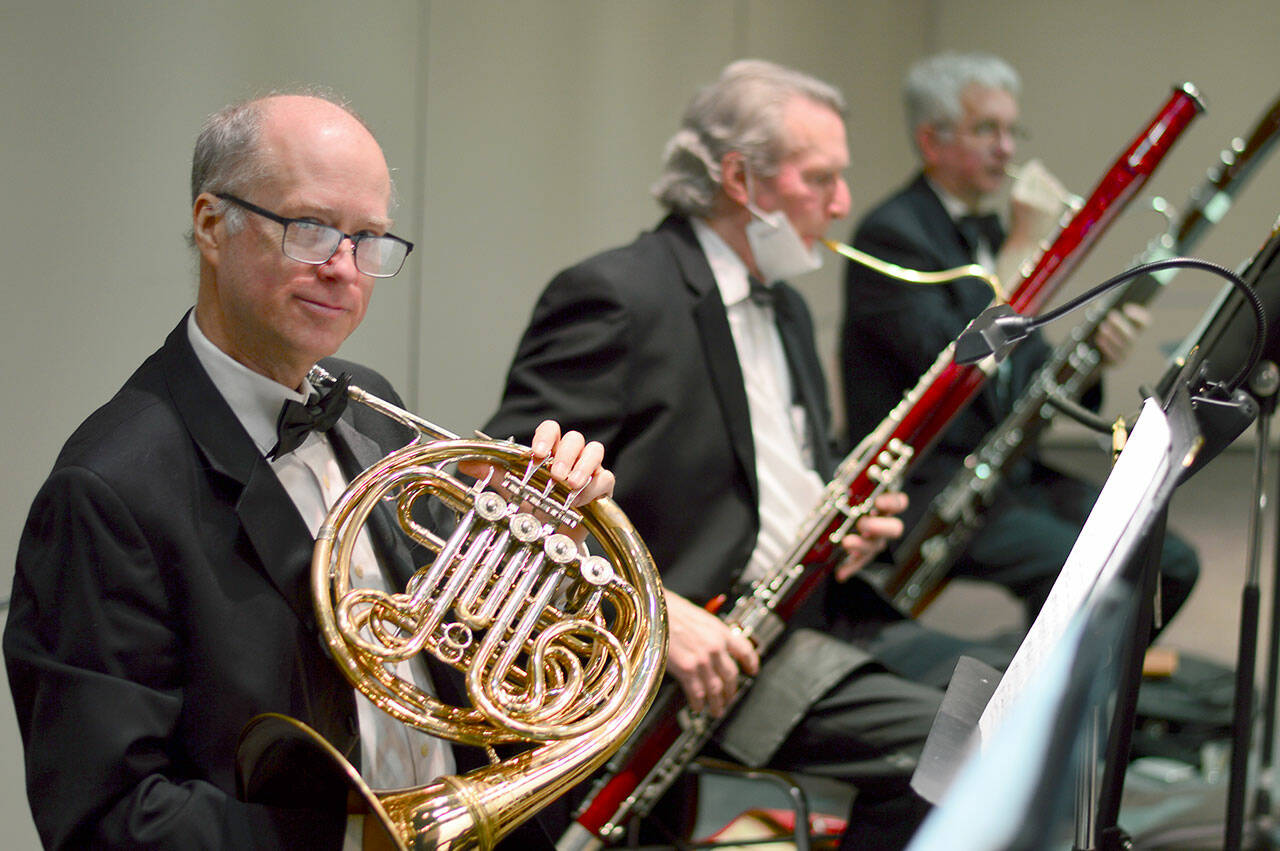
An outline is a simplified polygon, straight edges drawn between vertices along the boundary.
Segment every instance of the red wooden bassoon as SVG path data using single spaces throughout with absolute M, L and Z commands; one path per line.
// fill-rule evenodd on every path
M 771 648 L 800 604 L 831 572 L 844 554 L 839 542 L 860 518 L 871 512 L 876 495 L 898 486 L 913 462 L 919 459 L 982 386 L 991 368 L 985 364 L 959 365 L 953 362 L 953 342 L 880 425 L 844 459 L 817 506 L 806 519 L 788 553 L 723 615 L 724 621 L 751 639 L 762 656 Z M 648 813 L 661 795 L 709 740 L 720 720 L 690 711 L 679 688 L 670 682 L 661 691 L 644 722 L 608 764 L 557 845 L 559 851 L 594 849 L 621 838 L 627 823 Z M 1192 84 L 1179 86 L 1146 127 L 1132 141 L 1010 295 L 1007 303 L 1020 313 L 1037 313 L 1146 181 L 1193 118 L 1204 109 L 1198 93 Z M 744 680 L 737 691 L 735 703 L 751 685 Z

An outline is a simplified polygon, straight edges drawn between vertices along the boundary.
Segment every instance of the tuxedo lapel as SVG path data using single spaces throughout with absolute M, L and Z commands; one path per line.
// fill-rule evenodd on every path
M 961 231 L 923 175 L 919 175 L 911 186 L 909 195 L 918 215 L 940 251 L 943 261 L 941 268 L 951 268 L 975 262 L 975 256 Z M 980 291 L 980 287 L 987 286 L 973 279 L 963 280 L 945 285 L 957 312 L 974 317 L 989 304 L 992 296 L 990 290 Z M 1001 417 L 996 380 L 989 380 L 979 393 L 975 403 L 985 409 L 988 416 L 997 420 Z M 1002 233 L 999 242 L 992 248 L 997 252 L 1003 241 Z
M 910 186 L 908 197 L 922 224 L 924 232 L 936 246 L 943 261 L 940 268 L 952 268 L 974 262 L 974 256 L 964 237 L 937 195 L 921 173 Z
M 692 296 L 692 317 L 697 328 L 704 356 L 734 453 L 743 471 L 754 501 L 759 499 L 748 403 L 743 376 L 724 305 L 711 270 L 689 222 L 681 218 L 669 217 L 659 231 L 667 236 L 684 281 Z
M 209 464 L 210 473 L 224 477 L 230 487 L 240 492 L 233 500 L 239 520 L 260 561 L 263 572 L 304 624 L 314 625 L 308 582 L 313 539 L 297 508 L 199 362 L 188 341 L 185 316 L 167 338 L 162 351 L 166 385 L 179 415 Z
M 292 501 L 265 459 L 260 456 L 236 506 L 237 513 L 246 533 L 260 559 L 264 572 L 302 622 L 309 628 L 315 627 L 314 610 L 310 595 L 310 571 L 314 540 Z

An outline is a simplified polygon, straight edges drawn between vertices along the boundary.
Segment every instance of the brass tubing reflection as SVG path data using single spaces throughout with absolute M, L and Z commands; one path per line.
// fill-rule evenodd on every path
M 1003 303 L 1007 301 L 996 275 L 987 271 L 984 267 L 976 263 L 944 270 L 928 272 L 910 269 L 882 260 L 843 243 L 828 239 L 822 239 L 823 244 L 832 251 L 888 277 L 916 284 L 941 284 L 967 277 L 977 278 L 987 283 L 993 291 L 998 302 Z

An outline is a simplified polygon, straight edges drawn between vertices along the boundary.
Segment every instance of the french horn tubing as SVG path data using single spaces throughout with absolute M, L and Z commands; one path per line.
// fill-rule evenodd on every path
M 244 730 L 238 755 L 238 783 L 245 798 L 277 781 L 283 753 L 319 754 L 364 802 L 398 849 L 485 849 L 602 764 L 636 727 L 655 695 L 665 664 L 667 626 L 659 576 L 648 550 L 621 510 L 608 498 L 575 508 L 576 493 L 553 481 L 544 466 L 532 463 L 529 448 L 483 436 L 464 440 L 353 385 L 349 396 L 413 429 L 418 437 L 358 475 L 331 509 L 317 535 L 311 570 L 311 592 L 323 641 L 347 680 L 375 705 L 403 723 L 452 742 L 484 747 L 492 764 L 463 775 L 447 776 L 415 789 L 374 790 L 336 749 L 302 722 L 280 715 L 257 716 Z M 401 531 L 432 556 L 399 592 L 389 594 L 351 582 L 351 560 L 356 537 L 378 505 L 392 508 Z M 446 704 L 397 673 L 396 664 L 425 651 L 465 677 L 469 707 Z M 422 522 L 425 500 L 435 500 L 458 518 L 453 532 L 443 538 Z M 584 529 L 600 554 L 591 553 L 568 533 Z M 333 378 L 317 366 L 309 376 L 314 385 L 332 384 Z M 454 472 L 460 461 L 481 472 L 475 481 Z M 515 745 L 519 754 L 499 761 L 496 745 Z

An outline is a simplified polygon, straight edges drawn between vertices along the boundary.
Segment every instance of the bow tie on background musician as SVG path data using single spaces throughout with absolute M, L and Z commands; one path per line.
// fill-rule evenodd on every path
M 969 248 L 976 253 L 982 245 L 994 253 L 1002 244 L 1004 240 L 1004 230 L 998 214 L 993 212 L 979 214 L 975 213 L 963 215 L 956 220 L 956 224 Z
M 773 308 L 776 298 L 776 291 L 774 285 L 766 284 L 762 282 L 755 276 L 749 276 L 749 296 L 751 300 L 759 306 Z

